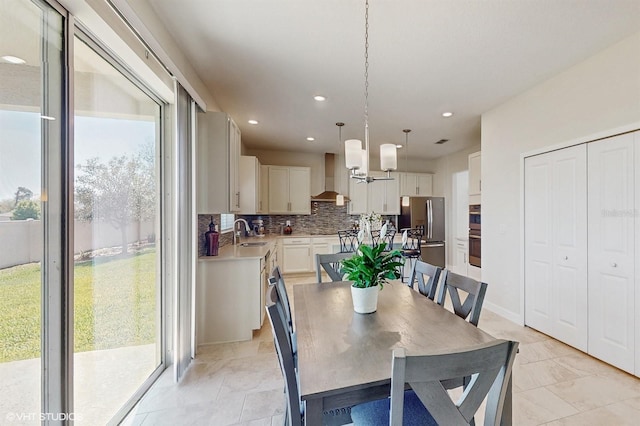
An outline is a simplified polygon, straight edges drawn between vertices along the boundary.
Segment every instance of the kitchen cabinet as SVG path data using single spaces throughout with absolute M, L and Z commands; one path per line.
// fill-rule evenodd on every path
M 282 273 L 293 273 L 308 272 L 312 271 L 311 252 L 311 242 L 310 238 L 282 238 L 282 245 L 283 258 L 282 263 Z
M 222 260 L 213 260 L 207 259 L 198 261 L 196 292 L 196 341 L 198 346 L 206 344 L 248 340 L 252 339 L 253 330 L 260 329 L 264 320 L 264 313 L 268 257 L 257 258 Z
M 481 186 L 482 188 L 481 179 L 481 152 L 477 152 L 469 155 L 469 161 L 468 159 L 469 169 L 469 185 L 468 189 L 469 195 L 469 204 L 481 204 Z
M 241 156 L 240 159 L 240 209 L 239 214 L 259 214 L 263 213 L 261 195 L 261 179 L 262 175 L 260 162 L 255 156 Z
M 588 328 L 587 321 L 587 197 L 586 163 L 587 151 L 585 144 L 526 158 L 525 163 L 525 308 L 527 325 L 582 350 L 587 351 Z M 603 300 L 598 297 L 598 304 Z
M 229 116 L 222 112 L 205 112 L 197 114 L 197 132 L 198 136 L 197 149 L 197 196 L 196 200 L 197 212 L 201 214 L 218 213 L 231 213 L 240 211 L 240 189 L 239 170 L 241 143 L 240 130 Z
M 321 236 L 319 237 L 287 237 L 281 238 L 282 256 L 283 257 L 281 267 L 283 273 L 294 273 L 313 272 L 317 269 L 315 260 L 316 254 L 323 254 L 334 253 L 339 246 L 339 241 L 337 237 L 331 237 Z
M 269 214 L 310 214 L 310 167 L 275 166 L 270 165 L 268 169 L 268 180 Z
M 261 165 L 260 168 L 261 172 L 261 176 L 260 187 L 261 187 L 260 194 L 260 205 L 262 213 L 268 213 L 269 211 L 268 197 L 269 193 L 269 166 Z
M 404 172 L 399 174 L 400 178 L 400 196 L 432 196 L 432 185 L 433 175 L 426 173 L 418 173 Z
M 640 163 L 636 163 L 636 150 L 640 149 L 640 131 L 599 141 L 588 144 L 588 219 L 589 241 L 588 252 L 589 296 L 589 353 L 626 371 L 633 373 L 635 368 L 640 369 L 640 365 L 635 366 L 636 347 L 635 298 L 639 288 L 635 279 L 636 255 L 636 248 L 640 243 L 636 238 L 634 227 L 640 225 L 634 199 L 640 192 L 636 186 L 634 173 L 640 173 Z
M 466 240 L 456 239 L 455 254 L 455 264 L 453 267 L 455 273 L 465 276 L 467 276 L 468 272 L 468 244 Z
M 391 173 L 392 180 L 378 180 L 368 183 L 360 183 L 355 179 L 350 179 L 349 184 L 349 196 L 351 201 L 349 203 L 349 214 L 358 214 L 374 212 L 384 215 L 400 215 L 400 186 L 398 173 Z M 386 176 L 386 173 L 380 172 L 370 172 L 371 176 L 381 177 Z

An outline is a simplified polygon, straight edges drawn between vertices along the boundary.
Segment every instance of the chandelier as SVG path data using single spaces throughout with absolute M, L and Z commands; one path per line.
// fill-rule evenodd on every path
M 384 177 L 376 177 L 370 176 L 368 172 L 369 164 L 369 149 L 370 145 L 369 140 L 368 105 L 368 90 L 369 86 L 368 77 L 368 51 L 369 43 L 368 39 L 369 31 L 369 21 L 368 17 L 369 5 L 369 1 L 365 0 L 365 53 L 364 57 L 365 61 L 365 91 L 364 114 L 364 149 L 362 149 L 362 142 L 357 139 L 350 139 L 345 141 L 345 158 L 346 168 L 351 171 L 350 177 L 363 182 L 369 183 L 375 180 L 393 180 L 389 173 L 397 168 L 397 153 L 395 144 L 382 144 L 380 147 L 380 169 L 388 174 Z

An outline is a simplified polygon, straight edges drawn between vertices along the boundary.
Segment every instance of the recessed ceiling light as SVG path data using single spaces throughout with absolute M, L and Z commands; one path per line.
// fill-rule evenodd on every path
M 260 123 L 256 120 L 252 119 L 247 121 L 249 122 L 247 123 L 254 125 L 256 125 Z
M 326 100 L 326 97 L 321 95 L 316 95 L 315 97 L 314 95 L 314 100 L 321 102 Z
M 403 148 L 403 145 L 401 144 L 396 144 L 396 148 L 399 149 Z
M 451 112 L 443 112 L 442 115 L 444 117 L 449 117 L 453 116 L 453 113 Z
M 24 64 L 27 62 L 26 61 L 18 57 L 13 56 L 9 55 L 5 55 L 7 56 L 2 56 L 2 59 L 6 61 L 7 62 L 14 64 Z
M 313 137 L 307 137 L 306 140 L 309 141 L 313 141 L 316 139 Z

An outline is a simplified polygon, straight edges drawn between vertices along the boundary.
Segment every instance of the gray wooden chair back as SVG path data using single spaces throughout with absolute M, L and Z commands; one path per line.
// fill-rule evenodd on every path
M 358 231 L 349 229 L 350 230 L 339 230 L 338 234 L 340 245 L 340 252 L 352 253 L 356 252 L 359 246 Z
M 354 253 L 337 253 L 333 254 L 316 254 L 316 280 L 318 283 L 322 283 L 322 270 L 326 271 L 332 281 L 342 281 L 343 274 L 341 262 L 345 259 L 352 257 Z
M 435 298 L 436 292 L 442 270 L 442 268 L 432 265 L 421 260 L 417 259 L 414 263 L 409 281 L 407 284 L 409 287 L 414 288 L 414 282 L 417 281 L 418 287 L 418 291 L 433 301 Z
M 278 357 L 285 384 L 285 391 L 287 404 L 284 424 L 290 426 L 302 426 L 304 422 L 304 405 L 300 399 L 297 369 L 296 350 L 288 337 L 287 322 L 283 311 L 280 307 L 281 303 L 275 286 L 270 286 L 267 293 L 267 300 L 272 302 L 265 307 L 271 326 L 274 339 L 274 343 Z M 351 423 L 350 407 L 323 412 L 322 425 L 337 426 Z
M 518 342 L 500 340 L 474 347 L 460 352 L 429 355 L 408 356 L 403 348 L 393 350 L 390 413 L 390 425 L 402 425 L 405 383 L 409 384 L 438 425 L 467 425 L 473 422 L 474 416 L 487 396 L 484 426 L 498 426 L 501 422 L 505 398 L 511 375 L 517 349 Z M 463 394 L 458 401 L 454 402 L 441 382 L 451 378 L 472 377 Z
M 297 337 L 294 330 L 293 321 L 289 300 L 284 280 L 278 266 L 275 266 L 269 279 L 270 288 L 274 291 L 269 291 L 267 296 L 271 295 L 271 299 L 266 299 L 276 304 L 282 315 L 284 326 L 287 331 L 288 339 L 293 352 L 294 365 L 297 367 Z
M 266 306 L 267 313 L 270 321 L 276 349 L 285 384 L 285 389 L 287 404 L 285 416 L 285 424 L 293 426 L 302 426 L 302 414 L 299 391 L 296 372 L 295 370 L 294 353 L 288 337 L 288 331 L 285 326 L 286 320 L 283 316 L 276 302 Z M 277 299 L 276 287 L 270 287 L 270 296 L 271 300 Z
M 477 281 L 473 279 L 445 270 L 443 273 L 442 284 L 438 296 L 437 303 L 443 307 L 446 300 L 447 294 L 449 295 L 455 314 L 465 319 L 477 327 L 479 319 L 487 287 L 486 283 Z M 466 298 L 462 302 L 460 292 L 466 293 Z

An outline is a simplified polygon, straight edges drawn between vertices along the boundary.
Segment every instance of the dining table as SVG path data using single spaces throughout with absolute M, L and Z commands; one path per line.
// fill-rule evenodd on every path
M 376 312 L 369 314 L 354 313 L 350 288 L 351 281 L 338 282 L 302 284 L 293 285 L 295 327 L 298 347 L 298 365 L 300 396 L 305 403 L 305 425 L 322 425 L 323 412 L 352 406 L 364 402 L 388 397 L 390 393 L 392 354 L 394 348 L 404 348 L 408 354 L 427 354 L 437 352 L 453 352 L 484 343 L 495 341 L 494 337 L 478 328 L 399 281 L 386 283 L 380 292 Z M 504 405 L 502 425 L 511 425 L 511 381 L 509 381 Z

